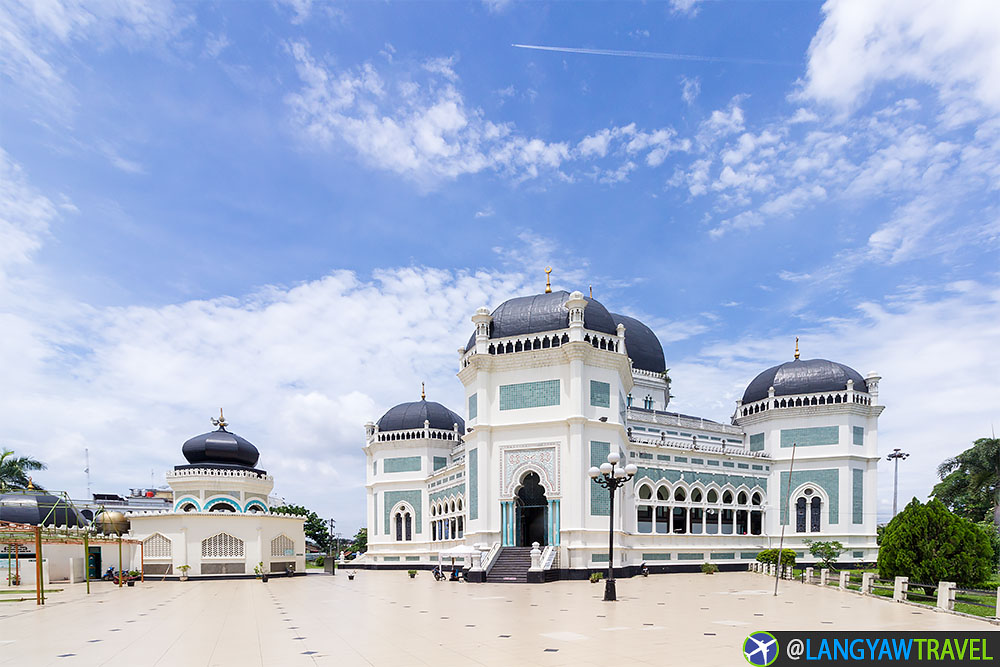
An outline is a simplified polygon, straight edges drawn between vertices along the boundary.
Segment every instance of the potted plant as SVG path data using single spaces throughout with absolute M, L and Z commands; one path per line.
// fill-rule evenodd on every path
M 126 585 L 129 587 L 134 587 L 136 580 L 140 578 L 140 574 L 138 570 L 131 570 L 126 573 Z
M 718 566 L 713 563 L 706 563 L 701 564 L 701 571 L 706 574 L 712 575 L 718 571 Z
M 592 583 L 597 583 L 603 579 L 603 572 L 593 572 L 590 574 L 589 581 Z
M 411 570 L 408 570 L 408 574 L 411 579 L 415 578 L 417 571 L 413 569 L 409 569 Z
M 348 573 L 348 578 L 349 580 L 353 580 L 356 574 L 356 571 L 352 571 Z
M 259 562 L 254 568 L 254 572 L 256 577 L 260 579 L 263 583 L 267 583 L 268 579 L 268 575 L 264 568 L 263 562 Z
M 181 581 L 187 581 L 188 577 L 187 573 L 191 566 L 185 564 L 178 567 L 178 569 L 181 573 L 179 579 Z

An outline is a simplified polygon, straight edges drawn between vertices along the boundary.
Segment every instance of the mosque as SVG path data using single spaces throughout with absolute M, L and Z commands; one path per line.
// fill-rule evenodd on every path
M 510 298 L 492 311 L 482 306 L 471 316 L 474 331 L 458 355 L 458 377 L 466 393 L 461 413 L 425 398 L 396 406 L 365 427 L 368 551 L 355 565 L 379 569 L 428 567 L 444 554 L 474 553 L 464 559 L 474 579 L 493 581 L 532 581 L 582 577 L 608 566 L 609 492 L 591 480 L 587 470 L 605 462 L 611 452 L 638 469 L 633 479 L 617 492 L 613 522 L 616 567 L 624 574 L 636 573 L 643 562 L 653 571 L 686 571 L 711 561 L 723 569 L 744 568 L 762 549 L 776 548 L 784 528 L 784 545 L 809 562 L 808 540 L 839 540 L 847 549 L 840 562 L 873 562 L 876 558 L 877 423 L 880 412 L 877 374 L 862 376 L 847 365 L 822 359 L 800 359 L 797 342 L 794 359 L 762 371 L 749 382 L 728 424 L 670 411 L 671 386 L 662 346 L 650 328 L 638 320 L 609 311 L 604 304 L 579 292 L 554 291 L 548 286 L 543 294 Z M 541 554 L 532 565 L 528 552 L 535 542 Z

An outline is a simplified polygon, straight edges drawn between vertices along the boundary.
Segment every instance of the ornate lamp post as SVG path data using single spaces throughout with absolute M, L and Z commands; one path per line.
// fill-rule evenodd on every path
M 893 517 L 895 517 L 897 513 L 898 478 L 898 464 L 900 460 L 904 460 L 910 456 L 910 454 L 903 452 L 900 448 L 895 448 L 892 453 L 888 454 L 886 459 L 894 461 L 894 482 L 893 505 Z
M 613 571 L 614 563 L 613 554 L 614 544 L 613 529 L 615 492 L 626 483 L 633 478 L 637 471 L 637 467 L 633 464 L 629 464 L 623 467 L 619 465 L 621 456 L 616 452 L 611 452 L 607 458 L 607 463 L 603 463 L 600 467 L 591 467 L 588 474 L 591 479 L 601 486 L 608 489 L 610 498 L 609 529 L 608 574 L 606 581 L 604 597 L 604 601 L 616 601 L 616 586 Z

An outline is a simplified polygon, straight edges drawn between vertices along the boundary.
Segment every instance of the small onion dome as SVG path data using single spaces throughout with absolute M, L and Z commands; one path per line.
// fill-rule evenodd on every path
M 868 392 L 867 383 L 858 372 L 843 364 L 822 359 L 801 360 L 796 359 L 770 368 L 759 374 L 748 386 L 743 396 L 742 403 L 746 404 L 767 398 L 771 387 L 775 389 L 775 396 L 783 396 L 813 393 L 842 391 L 846 389 L 848 380 L 853 380 L 854 391 Z
M 489 338 L 497 338 L 553 331 L 569 328 L 569 310 L 564 306 L 570 297 L 570 293 L 563 290 L 510 299 L 501 304 L 492 312 L 492 321 L 489 328 Z M 612 316 L 602 303 L 584 296 L 588 303 L 584 311 L 584 328 L 612 335 L 617 333 L 617 325 Z M 473 333 L 466 348 L 468 350 L 475 346 L 475 333 Z
M 418 401 L 399 404 L 391 408 L 378 420 L 377 425 L 380 431 L 392 431 L 424 428 L 425 421 L 429 422 L 429 427 L 434 429 L 453 430 L 456 423 L 460 434 L 465 434 L 465 424 L 463 419 L 457 414 L 439 403 L 422 399 Z
M 637 319 L 623 315 L 610 313 L 616 325 L 621 324 L 625 326 L 625 342 L 627 354 L 632 360 L 634 368 L 656 373 L 666 372 L 665 359 L 662 347 L 659 340 L 653 331 L 646 325 Z
M 123 513 L 119 511 L 102 511 L 94 519 L 94 524 L 100 533 L 120 535 L 129 531 L 130 525 Z
M 195 466 L 202 465 L 209 467 L 221 467 L 254 468 L 259 458 L 259 452 L 253 444 L 240 436 L 225 430 L 226 423 L 223 419 L 212 421 L 219 426 L 218 430 L 202 434 L 191 438 L 185 442 L 182 448 L 183 454 L 189 463 Z
M 11 491 L 0 495 L 0 521 L 4 521 L 34 525 L 57 526 L 83 526 L 87 524 L 85 518 L 64 500 L 56 496 L 40 490 L 28 490 L 26 491 Z

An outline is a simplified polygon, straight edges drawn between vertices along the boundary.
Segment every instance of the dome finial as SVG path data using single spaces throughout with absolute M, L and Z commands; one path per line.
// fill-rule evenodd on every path
M 546 277 L 546 286 L 545 293 L 552 293 L 550 279 L 550 275 L 552 271 L 552 267 L 548 265 L 545 269 Z
M 421 400 L 426 400 L 425 387 L 425 385 L 423 381 L 421 384 Z
M 593 298 L 593 288 L 591 284 L 589 287 L 589 296 L 592 300 Z
M 220 416 L 218 419 L 212 418 L 212 424 L 219 427 L 219 430 L 225 431 L 225 427 L 228 426 L 228 422 L 225 420 L 222 407 L 220 410 Z
M 797 336 L 795 339 L 795 349 L 794 358 L 798 361 L 800 357 L 799 348 L 799 339 Z
M 28 484 L 26 488 L 29 490 L 34 490 L 35 488 L 33 484 L 33 480 L 32 480 L 31 476 L 28 476 Z

